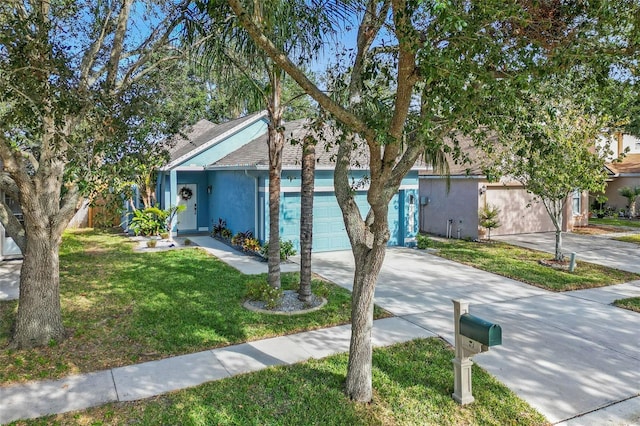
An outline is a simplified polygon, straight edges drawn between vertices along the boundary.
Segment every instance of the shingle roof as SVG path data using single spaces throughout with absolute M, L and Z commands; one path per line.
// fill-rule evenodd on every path
M 209 166 L 215 168 L 246 167 L 268 167 L 268 149 L 267 140 L 269 134 L 266 133 Z M 283 169 L 299 169 L 302 156 L 302 141 L 308 135 L 318 135 L 308 128 L 309 120 L 301 119 L 285 123 L 285 142 L 283 150 Z M 316 147 L 316 168 L 335 168 L 335 158 L 338 148 L 335 142 L 337 137 L 336 132 L 332 127 L 327 125 L 323 131 L 323 138 L 317 137 L 318 143 Z M 366 168 L 368 164 L 368 151 L 360 143 L 354 153 L 352 164 L 352 168 Z
M 640 154 L 628 154 L 619 162 L 607 163 L 607 168 L 615 174 L 640 173 Z
M 215 124 L 205 119 L 199 121 L 188 129 L 183 135 L 176 135 L 170 142 L 171 147 L 169 150 L 171 163 L 188 154 L 195 151 L 202 146 L 218 137 L 228 131 L 236 127 L 240 126 L 244 123 L 250 121 L 260 115 L 264 115 L 264 111 L 219 124 Z
M 476 146 L 471 136 L 460 135 L 456 138 L 463 154 L 467 157 L 467 161 L 461 161 L 455 162 L 451 154 L 446 155 L 449 166 L 449 174 L 452 176 L 484 176 L 483 169 L 485 165 L 489 165 L 492 161 L 490 156 L 481 148 Z M 420 172 L 421 176 L 441 176 L 430 168 Z M 445 143 L 452 147 L 453 142 L 449 139 L 445 139 Z M 496 138 L 490 136 L 488 142 Z M 499 149 L 498 144 L 495 149 Z

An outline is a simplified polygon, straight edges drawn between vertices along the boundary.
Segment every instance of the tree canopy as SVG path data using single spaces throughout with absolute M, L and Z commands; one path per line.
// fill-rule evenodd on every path
M 14 345 L 22 347 L 46 344 L 65 337 L 60 313 L 58 252 L 62 234 L 76 210 L 81 196 L 93 193 L 95 182 L 103 180 L 103 164 L 142 150 L 176 128 L 179 123 L 158 118 L 157 112 L 163 101 L 157 95 L 163 73 L 174 61 L 183 56 L 175 39 L 175 29 L 184 5 L 177 1 L 129 0 L 106 2 L 78 0 L 11 0 L 0 3 L 0 158 L 3 168 L 0 172 L 0 189 L 19 202 L 25 223 L 18 222 L 0 199 L 0 221 L 23 253 L 18 310 L 13 338 Z
M 344 58 L 342 78 L 337 80 L 340 89 L 328 94 L 315 85 L 263 27 L 254 10 L 256 3 L 239 0 L 227 0 L 235 16 L 253 40 L 350 134 L 357 134 L 369 153 L 370 182 L 367 199 L 371 209 L 361 216 L 349 182 L 350 158 L 356 146 L 354 138 L 340 145 L 334 176 L 336 196 L 340 205 L 356 263 L 352 309 L 352 333 L 346 391 L 355 401 L 371 400 L 371 338 L 373 293 L 389 236 L 387 217 L 389 200 L 397 191 L 402 179 L 421 154 L 434 166 L 442 165 L 443 154 L 451 152 L 455 158 L 463 159 L 465 154 L 455 142 L 455 135 L 461 133 L 475 134 L 478 139 L 492 129 L 501 127 L 503 120 L 524 91 L 549 75 L 583 67 L 606 77 L 613 66 L 624 70 L 637 65 L 637 57 L 628 61 L 629 47 L 637 45 L 638 5 L 636 1 L 595 1 L 591 2 L 466 0 L 417 2 L 401 0 L 338 2 L 329 4 L 326 14 L 343 7 L 357 28 L 357 35 Z M 266 1 L 260 7 L 269 7 L 271 1 Z

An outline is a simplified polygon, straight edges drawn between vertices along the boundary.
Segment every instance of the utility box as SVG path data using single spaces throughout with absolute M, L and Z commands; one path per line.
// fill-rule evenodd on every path
M 454 367 L 454 392 L 452 396 L 454 400 L 463 405 L 473 402 L 471 368 L 473 364 L 471 357 L 475 354 L 488 351 L 490 347 L 502 344 L 502 331 L 500 326 L 473 315 L 469 314 L 469 303 L 453 299 L 454 308 L 455 352 L 456 357 L 452 360 Z

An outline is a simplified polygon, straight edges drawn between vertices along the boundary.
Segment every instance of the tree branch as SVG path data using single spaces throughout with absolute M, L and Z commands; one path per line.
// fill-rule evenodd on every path
M 322 91 L 312 82 L 306 76 L 289 58 L 268 39 L 258 26 L 252 19 L 250 14 L 244 9 L 239 0 L 228 0 L 229 4 L 243 26 L 251 36 L 255 43 L 267 53 L 272 59 L 276 63 L 285 71 L 315 100 L 325 109 L 333 115 L 340 121 L 344 123 L 357 132 L 362 134 L 371 133 L 371 130 L 354 114 L 344 108 L 334 101 Z
M 99 35 L 86 52 L 81 62 L 80 69 L 80 83 L 81 87 L 88 87 L 94 82 L 89 80 L 89 76 L 92 69 L 97 58 L 97 55 L 104 42 L 108 28 L 111 24 L 111 14 L 112 10 L 110 10 L 104 19 L 102 27 Z
M 123 0 L 122 6 L 117 18 L 116 30 L 115 30 L 113 43 L 110 51 L 110 55 L 107 67 L 107 74 L 106 83 L 109 88 L 114 87 L 119 70 L 120 60 L 124 47 L 124 43 L 130 11 L 133 1 L 134 0 Z
M 77 210 L 80 196 L 78 187 L 75 185 L 68 185 L 67 190 L 60 203 L 60 209 L 51 226 L 60 234 L 62 233 Z
M 7 172 L 0 172 L 0 191 L 1 191 L 9 195 L 12 199 L 17 199 L 19 195 L 19 191 L 17 186 L 15 182 Z

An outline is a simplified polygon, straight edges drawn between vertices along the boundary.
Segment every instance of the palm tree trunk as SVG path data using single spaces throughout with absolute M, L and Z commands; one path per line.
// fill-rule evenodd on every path
M 314 180 L 315 166 L 315 142 L 305 137 L 302 147 L 303 153 L 302 157 L 301 186 L 301 208 L 300 231 L 300 284 L 298 292 L 300 301 L 311 302 L 311 262 L 313 219 Z
M 272 89 L 267 110 L 270 120 L 268 128 L 269 174 L 269 238 L 268 261 L 268 284 L 275 288 L 281 288 L 280 251 L 280 236 L 279 231 L 282 154 L 284 145 L 283 110 L 281 103 L 281 80 L 282 72 L 274 68 L 270 78 Z

